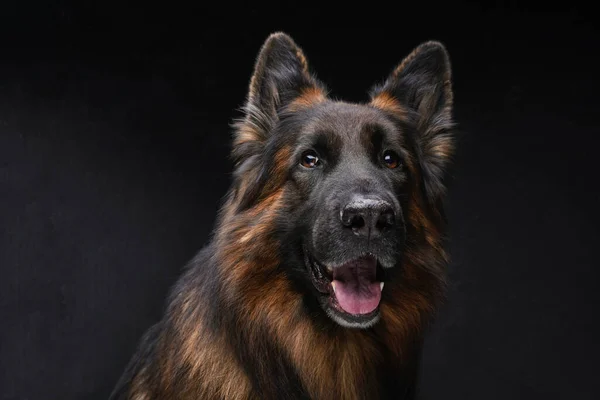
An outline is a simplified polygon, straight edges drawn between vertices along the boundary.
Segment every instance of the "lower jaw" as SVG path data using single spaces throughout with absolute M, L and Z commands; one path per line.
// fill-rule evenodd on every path
M 337 303 L 334 297 L 329 297 L 323 299 L 322 306 L 329 317 L 331 319 L 338 324 L 346 328 L 361 329 L 366 329 L 371 327 L 379 321 L 380 317 L 379 305 L 376 309 L 369 313 L 363 314 L 351 314 L 344 311 Z

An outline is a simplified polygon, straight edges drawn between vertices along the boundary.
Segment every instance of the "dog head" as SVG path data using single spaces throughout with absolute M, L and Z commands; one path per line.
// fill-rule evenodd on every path
M 424 227 L 440 218 L 444 171 L 453 151 L 451 106 L 452 102 L 450 63 L 445 47 L 437 42 L 427 42 L 419 46 L 396 67 L 384 83 L 373 88 L 368 103 L 354 104 L 329 99 L 324 85 L 311 74 L 303 52 L 287 34 L 275 33 L 266 40 L 256 61 L 242 120 L 237 123 L 233 154 L 236 164 L 233 194 L 238 213 L 255 208 L 276 192 L 281 204 L 274 222 L 282 260 L 282 267 L 307 298 L 307 304 L 316 304 L 331 320 L 346 328 L 368 328 L 379 320 L 384 286 L 402 278 L 402 270 L 408 253 L 416 247 L 436 245 L 428 241 Z

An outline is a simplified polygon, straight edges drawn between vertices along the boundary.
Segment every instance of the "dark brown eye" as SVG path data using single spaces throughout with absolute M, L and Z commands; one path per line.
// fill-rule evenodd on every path
M 386 150 L 383 154 L 383 161 L 386 167 L 390 168 L 391 169 L 397 168 L 400 164 L 400 159 L 397 153 L 394 152 L 390 150 Z
M 304 152 L 303 151 L 301 158 L 301 165 L 307 168 L 314 168 L 320 165 L 321 162 L 316 152 L 312 150 L 308 150 Z

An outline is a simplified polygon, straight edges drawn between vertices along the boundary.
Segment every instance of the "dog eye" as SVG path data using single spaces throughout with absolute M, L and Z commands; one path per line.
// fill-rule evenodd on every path
M 314 168 L 320 165 L 321 162 L 317 154 L 314 150 L 308 150 L 304 152 L 303 151 L 301 158 L 301 165 L 307 168 Z
M 387 167 L 391 169 L 397 168 L 400 164 L 400 159 L 398 155 L 398 154 L 393 151 L 389 150 L 386 150 L 383 154 L 383 161 L 386 166 Z

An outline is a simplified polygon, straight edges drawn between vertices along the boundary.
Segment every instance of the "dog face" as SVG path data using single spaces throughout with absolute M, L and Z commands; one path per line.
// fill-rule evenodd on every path
M 445 48 L 437 42 L 428 42 L 416 48 L 392 73 L 385 83 L 371 90 L 371 103 L 353 104 L 328 99 L 324 86 L 309 73 L 305 55 L 289 36 L 279 33 L 270 36 L 259 54 L 250 86 L 245 117 L 238 125 L 233 154 L 237 162 L 235 192 L 240 210 L 252 207 L 275 192 L 281 195 L 283 207 L 277 218 L 277 236 L 281 245 L 282 266 L 308 299 L 307 304 L 316 303 L 332 321 L 346 328 L 369 328 L 380 319 L 380 305 L 385 284 L 401 278 L 406 245 L 423 245 L 415 235 L 420 230 L 411 214 L 423 215 L 434 211 L 443 194 L 442 178 L 445 166 L 452 152 L 450 66 Z

